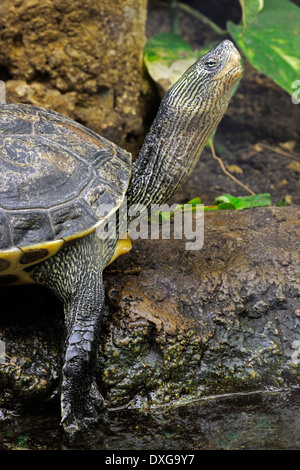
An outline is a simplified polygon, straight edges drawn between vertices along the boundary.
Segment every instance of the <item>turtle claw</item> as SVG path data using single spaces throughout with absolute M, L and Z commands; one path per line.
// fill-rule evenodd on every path
M 103 398 L 98 389 L 91 367 L 91 357 L 90 352 L 84 350 L 82 342 L 77 345 L 71 344 L 67 349 L 65 357 L 66 360 L 63 369 L 63 375 L 61 399 L 61 403 L 62 423 L 65 430 L 68 434 L 75 434 L 89 427 L 99 419 L 100 413 L 103 408 Z
M 69 436 L 73 436 L 85 430 L 98 421 L 100 416 L 100 413 L 103 409 L 103 403 L 104 401 L 102 396 L 98 390 L 96 383 L 92 382 L 89 392 L 83 395 L 78 391 L 70 390 L 68 383 L 65 381 L 63 385 L 63 391 L 61 401 L 62 416 L 61 423 L 63 425 L 64 429 Z

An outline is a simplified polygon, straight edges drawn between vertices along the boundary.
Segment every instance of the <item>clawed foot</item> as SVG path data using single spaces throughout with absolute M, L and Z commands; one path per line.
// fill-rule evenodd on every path
M 74 353 L 74 348 L 69 348 L 66 357 L 70 360 L 66 360 L 63 369 L 63 378 L 61 396 L 61 403 L 62 423 L 65 430 L 69 435 L 73 435 L 97 422 L 103 409 L 103 398 L 99 391 L 90 368 L 90 358 L 88 352 L 83 352 L 78 348 L 76 354 L 70 354 L 71 349 Z
M 86 429 L 98 421 L 100 414 L 103 409 L 103 398 L 94 382 L 92 384 L 88 393 L 82 394 L 82 391 L 78 391 L 70 390 L 67 383 L 63 383 L 63 391 L 61 399 L 62 420 L 61 421 L 65 430 L 69 435 L 73 435 L 77 434 L 81 431 Z

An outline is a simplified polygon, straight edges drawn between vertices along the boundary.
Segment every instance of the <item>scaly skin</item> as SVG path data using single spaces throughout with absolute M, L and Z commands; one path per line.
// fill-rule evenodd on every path
M 61 397 L 61 404 L 62 422 L 65 430 L 70 434 L 74 434 L 93 423 L 97 418 L 103 405 L 103 399 L 96 384 L 94 367 L 101 320 L 101 312 L 104 301 L 104 288 L 102 278 L 103 270 L 109 261 L 114 251 L 115 242 L 109 246 L 98 239 L 95 231 L 89 235 L 64 248 L 56 255 L 37 265 L 32 274 L 36 282 L 45 286 L 57 295 L 64 305 L 65 323 L 65 333 L 64 362 L 62 372 Z
M 127 194 L 129 206 L 135 203 L 147 205 L 164 203 L 175 193 L 191 174 L 209 137 L 216 128 L 227 109 L 232 94 L 233 86 L 240 77 L 242 72 L 239 53 L 230 41 L 225 40 L 191 66 L 173 86 L 168 90 L 161 103 L 159 110 L 150 130 L 146 137 L 137 161 L 133 165 L 133 171 Z M 215 66 L 205 65 L 215 61 Z

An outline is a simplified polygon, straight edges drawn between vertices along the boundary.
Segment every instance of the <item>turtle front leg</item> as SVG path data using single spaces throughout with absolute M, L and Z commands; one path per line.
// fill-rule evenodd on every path
M 77 241 L 35 268 L 33 276 L 37 282 L 46 286 L 54 292 L 64 304 L 66 331 L 66 341 L 62 373 L 61 400 L 62 421 L 64 428 L 69 434 L 73 434 L 87 427 L 92 423 L 97 421 L 103 404 L 103 399 L 97 387 L 95 377 L 95 361 L 97 341 L 101 317 L 101 312 L 104 301 L 104 289 L 102 281 L 103 262 L 100 241 L 92 234 Z
M 103 405 L 103 399 L 98 390 L 95 379 L 95 345 L 99 332 L 99 325 L 101 317 L 101 312 L 104 301 L 104 291 L 102 283 L 102 273 L 86 273 L 86 277 L 81 282 L 73 298 L 64 304 L 67 328 L 67 336 L 66 349 L 62 374 L 61 408 L 62 414 L 62 422 L 66 431 L 70 433 L 76 432 L 96 421 Z

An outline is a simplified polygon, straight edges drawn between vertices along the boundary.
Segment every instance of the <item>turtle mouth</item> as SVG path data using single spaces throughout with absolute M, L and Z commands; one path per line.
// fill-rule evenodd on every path
M 224 66 L 220 71 L 212 80 L 215 81 L 219 80 L 226 76 L 226 75 L 230 74 L 231 78 L 235 80 L 236 80 L 240 77 L 242 73 L 241 58 L 239 53 L 235 47 L 230 51 L 230 54 L 225 65 Z

